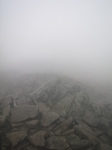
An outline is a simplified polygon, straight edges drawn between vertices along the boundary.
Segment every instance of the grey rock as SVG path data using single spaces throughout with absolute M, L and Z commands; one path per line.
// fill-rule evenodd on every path
M 102 142 L 105 143 L 109 144 L 110 142 L 110 138 L 105 134 L 104 134 L 99 137 Z
M 84 122 L 93 127 L 98 127 L 99 125 L 99 120 L 95 113 L 91 112 L 93 111 L 86 110 L 86 111 L 82 119 Z
M 109 126 L 110 123 L 110 120 L 104 117 L 101 117 L 99 118 L 100 122 L 100 127 L 104 129 L 109 128 L 110 124 Z
M 74 133 L 78 135 L 78 136 L 82 138 L 86 138 L 91 141 L 93 145 L 97 145 L 98 143 L 98 139 L 90 129 L 83 125 L 78 125 L 74 126 Z
M 69 145 L 66 140 L 65 137 L 61 136 L 55 137 L 57 136 L 52 136 L 48 138 L 47 141 L 47 148 L 50 150 L 55 150 L 53 149 L 58 150 L 63 150 L 69 148 Z
M 60 131 L 63 132 L 69 128 L 73 121 L 73 118 L 71 117 L 67 119 L 60 124 L 55 128 L 54 127 L 54 132 L 58 130 L 62 130 Z
M 50 112 L 44 113 L 42 115 L 41 123 L 43 127 L 48 126 L 59 118 L 59 115 L 57 113 L 49 111 Z
M 68 137 L 67 138 L 67 142 L 70 144 L 71 148 L 76 150 L 89 147 L 91 144 L 91 142 L 89 140 L 83 139 L 82 140 L 80 139 L 76 136 L 72 137 L 74 136 L 70 137 L 72 136 Z
M 26 132 L 24 131 L 18 131 L 16 132 L 8 133 L 6 136 L 9 140 L 13 148 L 15 146 L 20 142 L 23 141 L 27 136 Z
M 30 145 L 30 146 L 27 147 L 26 150 L 38 150 L 38 148 L 36 148 Z
M 3 109 L 3 113 L 1 117 L 0 115 L 0 126 L 3 126 L 5 123 L 6 119 L 9 115 L 10 111 L 10 105 L 5 106 Z
M 32 127 L 30 128 L 34 127 L 37 127 L 38 121 L 37 119 L 34 120 L 26 121 L 25 124 L 27 127 Z
M 74 134 L 74 129 L 70 129 L 66 131 L 61 135 L 65 136 L 68 136 L 72 134 Z
M 35 104 L 38 106 L 39 110 L 39 112 L 43 113 L 47 113 L 49 109 L 46 105 L 45 103 L 39 102 Z
M 37 146 L 41 146 L 41 147 L 45 146 L 45 139 L 44 138 L 46 131 L 40 130 L 42 131 L 38 131 L 29 137 L 29 139 L 33 145 L 37 147 Z
M 38 107 L 36 106 L 30 105 L 27 105 L 23 106 L 19 106 L 13 109 L 12 111 L 11 122 L 16 123 L 24 121 L 28 119 L 31 119 L 36 117 L 38 113 Z
M 112 150 L 112 146 L 108 145 L 109 144 L 100 143 L 100 147 L 99 145 L 98 150 Z
M 0 127 L 1 127 L 5 124 L 6 116 L 0 116 Z

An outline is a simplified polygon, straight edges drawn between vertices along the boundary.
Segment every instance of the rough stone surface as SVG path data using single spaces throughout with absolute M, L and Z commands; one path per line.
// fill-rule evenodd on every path
M 53 149 L 58 150 L 63 150 L 68 148 L 69 146 L 65 138 L 65 137 L 60 136 L 56 137 L 54 136 L 52 136 L 48 138 L 47 141 L 47 148 L 51 150 L 55 150 Z
M 74 128 L 74 133 L 75 133 L 82 138 L 86 138 L 92 142 L 94 144 L 92 145 L 97 145 L 98 141 L 97 137 L 96 137 L 92 131 L 88 130 L 89 129 L 85 127 L 87 126 L 81 125 L 76 125 Z
M 57 75 L 41 74 L 28 74 L 13 78 L 11 74 L 11 81 L 8 75 L 8 80 L 6 80 L 0 84 L 0 145 L 0 149 L 9 150 L 111 150 L 112 148 L 112 96 L 108 94 L 104 91 L 100 89 L 98 91 L 89 87 L 66 77 L 61 77 Z M 0 83 L 1 83 L 1 76 L 0 78 Z
M 38 113 L 38 107 L 36 106 L 30 105 L 26 105 L 28 106 L 20 106 L 16 108 L 15 107 L 12 111 L 11 122 L 17 123 L 18 122 L 24 121 L 28 119 L 31 119 L 36 117 Z
M 32 120 L 25 122 L 26 126 L 29 127 L 37 127 L 38 120 Z
M 94 127 L 98 127 L 99 125 L 99 119 L 98 119 L 96 115 L 95 117 L 95 114 L 91 111 L 87 110 L 84 115 L 82 119 L 84 122 L 85 122 L 89 125 Z
M 112 150 L 112 146 L 108 145 L 109 144 L 100 143 L 99 150 Z
M 44 113 L 42 116 L 41 122 L 42 126 L 47 126 L 54 122 L 55 121 L 59 118 L 59 115 L 57 113 L 53 112 L 46 112 L 48 113 Z
M 44 137 L 46 132 L 42 130 L 43 131 L 38 131 L 29 137 L 29 139 L 34 146 L 41 146 L 41 147 L 45 146 L 45 138 Z
M 67 136 L 73 134 L 74 134 L 74 129 L 70 129 L 66 131 L 61 135 Z
M 10 142 L 12 146 L 13 147 L 17 145 L 17 144 L 25 139 L 27 135 L 25 131 L 19 131 L 15 132 L 9 133 L 6 135 Z
M 34 147 L 30 145 L 30 146 L 27 147 L 26 150 L 39 150 L 39 149 Z
M 47 112 L 49 109 L 46 105 L 45 103 L 39 102 L 35 104 L 38 106 L 39 110 L 39 112 L 43 113 L 47 113 Z
M 68 129 L 72 123 L 73 122 L 73 118 L 71 117 L 69 118 L 60 124 L 55 128 L 54 127 L 54 131 L 61 130 L 62 133 L 63 131 Z
M 68 143 L 70 144 L 71 148 L 76 150 L 89 147 L 91 144 L 91 142 L 89 140 L 83 139 L 82 140 L 80 139 L 76 136 L 71 136 L 67 138 Z
M 6 116 L 0 116 L 0 127 L 4 125 L 5 124 Z

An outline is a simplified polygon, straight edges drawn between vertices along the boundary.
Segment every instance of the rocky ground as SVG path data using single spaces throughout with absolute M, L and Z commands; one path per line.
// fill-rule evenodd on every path
M 97 103 L 97 99 L 102 99 L 102 96 L 98 93 L 96 97 L 91 95 L 86 88 L 79 83 L 73 80 L 68 78 L 51 75 L 37 74 L 39 75 L 28 75 L 3 81 L 3 79 L 1 83 L 0 92 L 0 146 L 1 150 L 112 150 L 112 102 L 108 103 Z M 105 101 L 107 100 L 103 97 Z

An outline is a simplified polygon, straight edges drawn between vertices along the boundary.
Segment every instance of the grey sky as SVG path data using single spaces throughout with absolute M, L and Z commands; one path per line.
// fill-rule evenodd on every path
M 1 37 L 1 46 L 2 68 L 6 69 L 17 68 L 15 69 L 26 68 L 30 69 L 35 68 L 41 70 L 52 70 L 79 76 L 83 76 L 93 78 L 101 78 L 105 79 L 111 77 L 112 67 L 111 69 L 112 63 L 111 59 L 112 53 L 112 0 L 46 0 L 48 1 L 42 0 L 0 0 L 0 7 L 1 23 L 0 27 Z

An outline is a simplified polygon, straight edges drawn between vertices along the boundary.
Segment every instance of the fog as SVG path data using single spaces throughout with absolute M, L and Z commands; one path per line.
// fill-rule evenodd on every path
M 81 0 L 75 1 L 77 0 L 47 0 L 49 1 L 41 0 L 42 1 L 36 0 L 17 0 L 0 0 L 0 20 L 1 18 L 0 30 L 1 34 L 0 35 L 1 42 L 0 55 L 0 65 L 1 72 L 15 71 L 20 72 L 31 72 L 33 71 L 58 73 L 66 75 L 82 80 L 95 82 L 112 83 L 111 75 L 112 77 L 112 58 L 111 60 L 112 52 L 112 0 L 87 0 L 85 1 Z

